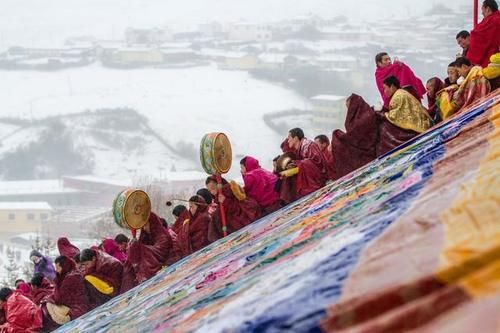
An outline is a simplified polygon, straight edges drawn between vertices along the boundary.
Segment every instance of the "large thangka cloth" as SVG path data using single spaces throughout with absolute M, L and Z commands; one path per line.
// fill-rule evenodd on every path
M 408 142 L 392 153 L 372 162 L 329 185 L 164 269 L 148 281 L 59 329 L 59 332 L 311 332 L 317 331 L 354 332 L 394 332 L 414 329 L 419 332 L 496 332 L 499 324 L 500 292 L 500 191 L 500 93 L 495 93 Z

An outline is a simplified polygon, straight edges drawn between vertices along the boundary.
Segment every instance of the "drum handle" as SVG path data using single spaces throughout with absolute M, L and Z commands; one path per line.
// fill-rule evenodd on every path
M 171 205 L 172 207 L 173 203 L 172 201 L 178 201 L 185 202 L 189 203 L 189 200 L 173 198 L 170 200 L 166 201 L 166 206 L 170 207 Z M 209 204 L 203 203 L 198 203 L 197 201 L 196 205 L 205 206 L 209 206 Z
M 223 203 L 221 202 L 219 203 L 220 207 L 220 213 L 221 217 L 222 225 L 223 236 L 226 237 L 227 235 L 227 229 L 226 216 Z M 216 176 L 218 186 L 217 184 L 217 186 L 219 195 L 222 195 L 222 178 L 220 173 L 217 173 Z

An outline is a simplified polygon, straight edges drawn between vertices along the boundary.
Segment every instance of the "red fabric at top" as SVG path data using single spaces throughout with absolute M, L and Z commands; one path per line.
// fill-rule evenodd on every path
M 499 52 L 500 42 L 500 12 L 496 11 L 482 20 L 470 33 L 470 45 L 467 53 L 467 57 L 471 62 L 473 64 L 482 66 L 484 68 L 488 66 L 491 55 Z
M 385 95 L 383 88 L 383 82 L 387 77 L 391 76 L 395 76 L 399 80 L 401 87 L 409 85 L 415 89 L 418 98 L 420 101 L 426 92 L 425 87 L 422 82 L 413 72 L 407 65 L 401 62 L 395 61 L 394 63 L 388 66 L 382 68 L 378 66 L 375 73 L 377 87 L 381 95 L 383 102 L 384 107 L 388 108 L 389 104 L 390 98 Z
M 42 311 L 33 302 L 18 291 L 14 291 L 7 299 L 3 306 L 3 308 L 5 315 L 6 323 L 4 327 L 8 333 L 25 333 L 40 332 L 42 325 Z
M 73 259 L 76 255 L 80 253 L 80 252 L 79 248 L 72 244 L 70 242 L 67 237 L 62 237 L 58 239 L 57 244 L 60 255 L 62 255 Z
M 244 184 L 245 185 L 244 189 L 247 196 L 255 200 L 264 208 L 274 205 L 279 199 L 279 194 L 274 189 L 278 179 L 275 174 L 262 168 L 257 160 L 250 156 L 245 156 L 246 160 L 245 164 L 246 172 L 243 176 Z
M 369 105 L 359 95 L 351 94 L 350 101 L 345 122 L 346 133 L 340 130 L 335 130 L 332 135 L 332 139 L 331 143 L 334 159 L 337 163 L 334 164 L 334 179 L 338 179 L 356 169 L 362 166 L 376 158 L 376 146 L 378 138 L 378 121 L 375 113 Z

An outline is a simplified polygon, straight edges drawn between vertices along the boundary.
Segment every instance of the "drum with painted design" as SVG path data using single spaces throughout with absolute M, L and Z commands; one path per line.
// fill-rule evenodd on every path
M 126 189 L 118 194 L 113 203 L 113 215 L 116 224 L 122 228 L 133 230 L 140 229 L 148 222 L 151 211 L 151 202 L 149 197 L 146 192 L 138 189 Z
M 203 169 L 210 175 L 221 174 L 227 173 L 230 169 L 232 161 L 232 151 L 230 142 L 227 136 L 223 133 L 216 132 L 206 134 L 202 139 L 200 146 L 200 158 Z

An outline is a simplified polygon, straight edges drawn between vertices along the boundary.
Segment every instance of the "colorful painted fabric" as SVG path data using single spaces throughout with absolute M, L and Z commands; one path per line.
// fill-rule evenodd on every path
M 500 212 L 498 208 L 500 179 L 500 91 L 486 97 L 456 116 L 407 142 L 392 153 L 377 159 L 313 193 L 196 252 L 163 270 L 137 288 L 117 297 L 86 315 L 61 327 L 60 332 L 321 332 L 337 308 L 346 312 L 336 312 L 345 324 L 338 330 L 343 333 L 403 331 L 409 327 L 415 332 L 495 332 L 498 328 L 498 309 L 500 305 L 500 284 L 498 258 Z

